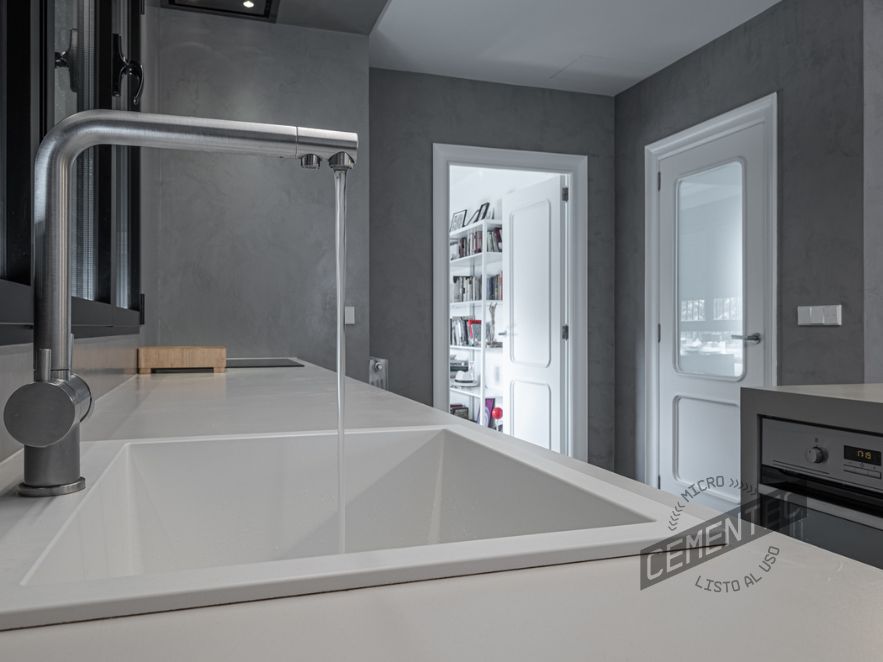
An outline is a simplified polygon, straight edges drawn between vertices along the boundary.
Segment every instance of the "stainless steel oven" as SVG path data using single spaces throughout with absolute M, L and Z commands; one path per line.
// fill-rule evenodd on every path
M 761 501 L 761 521 L 765 515 L 782 509 L 794 511 L 787 519 L 790 523 L 781 532 L 809 543 L 883 569 L 883 436 L 858 431 L 838 429 L 763 417 L 761 424 L 761 459 L 759 492 Z M 774 526 L 775 522 L 760 521 L 763 525 Z M 797 514 L 796 509 L 806 509 Z

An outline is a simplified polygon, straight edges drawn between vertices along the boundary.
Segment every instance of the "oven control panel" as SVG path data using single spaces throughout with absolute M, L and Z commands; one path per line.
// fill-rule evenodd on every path
M 883 436 L 857 431 L 851 431 L 767 418 L 763 418 L 761 430 L 761 458 L 762 464 L 790 471 L 883 492 Z

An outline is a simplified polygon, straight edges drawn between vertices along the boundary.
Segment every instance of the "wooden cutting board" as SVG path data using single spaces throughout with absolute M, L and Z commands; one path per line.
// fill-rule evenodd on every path
M 226 348 L 221 346 L 146 346 L 138 348 L 138 374 L 148 374 L 157 369 L 212 369 L 214 373 L 225 373 L 227 356 Z

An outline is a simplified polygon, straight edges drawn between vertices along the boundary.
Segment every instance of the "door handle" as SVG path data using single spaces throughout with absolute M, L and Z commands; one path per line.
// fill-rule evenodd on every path
M 739 335 L 737 334 L 731 335 L 731 339 L 736 340 L 742 340 L 746 344 L 760 344 L 762 341 L 762 337 L 760 333 L 753 333 L 749 335 Z

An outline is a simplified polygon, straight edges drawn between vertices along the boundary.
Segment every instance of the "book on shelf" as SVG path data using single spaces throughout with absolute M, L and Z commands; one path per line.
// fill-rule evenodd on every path
M 487 278 L 487 284 L 486 293 L 487 299 L 495 301 L 503 301 L 503 274 L 501 273 Z
M 478 421 L 475 421 L 480 424 L 502 432 L 502 425 L 492 417 L 494 410 L 497 406 L 496 398 L 492 397 L 484 397 L 484 405 Z
M 486 232 L 486 247 L 487 252 L 494 252 L 498 253 L 502 252 L 502 227 L 492 228 Z
M 468 406 L 461 404 L 452 404 L 449 406 L 451 415 L 460 417 L 468 420 L 470 418 L 469 414 L 469 410 Z
M 480 346 L 481 342 L 481 321 L 466 317 L 452 317 L 450 320 L 450 345 L 460 347 L 469 347 Z
M 450 320 L 450 345 L 458 347 L 480 347 L 482 342 L 482 321 L 467 317 L 452 317 Z
M 453 260 L 479 254 L 483 251 L 482 238 L 482 231 L 478 230 L 460 238 L 449 242 L 450 252 L 450 259 Z
M 455 358 L 453 355 L 449 357 L 449 362 L 450 378 L 453 379 L 458 372 L 468 372 L 470 369 L 469 360 Z
M 449 240 L 449 257 L 452 261 L 458 259 L 480 254 L 484 251 L 489 252 L 498 253 L 502 252 L 502 227 L 497 227 L 485 231 L 477 230 L 459 238 L 454 238 Z
M 482 276 L 454 276 L 452 280 L 450 301 L 454 303 L 481 299 Z
M 479 320 L 467 320 L 468 337 L 470 346 L 477 347 L 481 346 L 482 334 L 482 322 Z

